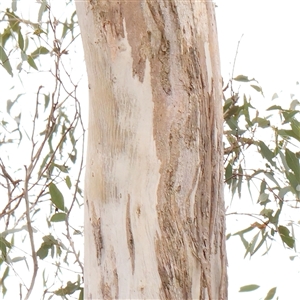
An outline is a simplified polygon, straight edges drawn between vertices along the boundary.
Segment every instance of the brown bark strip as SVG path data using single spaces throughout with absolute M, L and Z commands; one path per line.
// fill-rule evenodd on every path
M 130 257 L 132 268 L 132 274 L 134 274 L 135 264 L 135 249 L 134 240 L 132 232 L 131 222 L 130 211 L 130 195 L 128 194 L 127 208 L 126 211 L 126 225 L 127 241 Z
M 92 211 L 92 221 L 91 219 L 93 234 L 96 250 L 97 261 L 98 265 L 100 265 L 103 246 L 103 242 L 101 228 L 101 222 L 100 218 L 97 218 L 95 212 L 93 208 Z

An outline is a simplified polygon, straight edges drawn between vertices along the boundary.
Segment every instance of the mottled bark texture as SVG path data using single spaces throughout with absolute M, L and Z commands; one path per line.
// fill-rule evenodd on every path
M 221 81 L 214 4 L 207 1 L 163 1 L 150 0 L 122 1 L 88 0 L 76 2 L 78 16 L 81 29 L 90 90 L 89 131 L 86 169 L 85 198 L 85 299 L 199 299 L 216 300 L 227 299 L 227 286 L 223 189 L 222 115 L 221 106 Z

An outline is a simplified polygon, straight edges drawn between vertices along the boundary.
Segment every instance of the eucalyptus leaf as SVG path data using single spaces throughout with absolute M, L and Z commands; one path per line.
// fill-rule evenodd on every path
M 261 286 L 254 284 L 249 284 L 251 285 L 247 285 L 240 287 L 240 288 L 239 292 L 248 292 L 253 291 L 259 288 Z
M 61 210 L 64 211 L 65 208 L 64 203 L 64 198 L 62 194 L 55 184 L 53 183 L 52 182 L 49 186 L 49 190 L 51 198 L 51 200 L 56 207 Z

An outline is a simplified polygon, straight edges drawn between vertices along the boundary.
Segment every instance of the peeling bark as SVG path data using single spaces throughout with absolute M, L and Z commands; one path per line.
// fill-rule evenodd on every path
M 103 1 L 89 0 L 76 3 L 83 42 L 90 89 L 89 137 L 88 142 L 85 190 L 85 299 L 191 299 L 216 300 L 227 299 L 227 285 L 223 191 L 223 172 L 221 82 L 218 46 L 213 3 L 196 1 Z

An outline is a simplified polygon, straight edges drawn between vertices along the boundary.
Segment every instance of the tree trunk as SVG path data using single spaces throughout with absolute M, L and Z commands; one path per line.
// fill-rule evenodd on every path
M 77 11 L 82 34 L 89 84 L 89 133 L 87 154 L 85 192 L 85 299 L 203 299 L 216 300 L 227 299 L 227 284 L 223 190 L 223 163 L 221 85 L 218 45 L 213 3 L 202 1 L 158 1 L 154 0 L 136 1 L 91 1 L 76 1 Z

